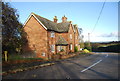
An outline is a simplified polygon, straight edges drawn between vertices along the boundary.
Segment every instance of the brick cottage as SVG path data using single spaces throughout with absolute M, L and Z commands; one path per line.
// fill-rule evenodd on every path
M 60 23 L 57 22 L 58 20 L 56 15 L 53 19 L 53 21 L 51 21 L 38 15 L 34 13 L 31 13 L 27 20 L 26 21 L 24 25 L 24 31 L 26 32 L 27 36 L 27 40 L 28 40 L 27 44 L 24 49 L 24 51 L 32 51 L 34 53 L 35 57 L 40 58 L 38 57 L 42 58 L 51 59 L 52 56 L 59 53 L 66 54 L 71 53 L 69 52 L 74 52 L 74 48 L 75 46 L 79 48 L 77 49 L 80 49 L 79 40 L 80 40 L 79 38 L 79 34 L 78 30 L 77 25 L 73 25 L 71 21 L 67 21 L 67 17 L 63 16 L 62 18 L 62 22 Z

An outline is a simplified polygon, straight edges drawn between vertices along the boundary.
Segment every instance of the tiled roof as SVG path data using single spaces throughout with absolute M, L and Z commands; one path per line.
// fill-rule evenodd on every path
M 42 24 L 49 30 L 57 32 L 68 32 L 69 28 L 70 22 L 58 23 L 54 23 L 54 22 L 40 16 L 34 13 L 33 13 L 37 18 L 40 22 L 41 21 Z
M 61 36 L 59 36 L 57 41 L 56 44 L 57 45 L 67 45 L 68 44 L 66 40 Z

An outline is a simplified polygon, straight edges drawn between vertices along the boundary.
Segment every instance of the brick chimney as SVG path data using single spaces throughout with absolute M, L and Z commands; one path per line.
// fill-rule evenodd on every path
M 65 17 L 65 14 L 63 18 L 62 16 L 62 22 L 66 22 L 67 21 L 67 17 Z
M 53 18 L 55 23 L 57 23 L 57 19 L 58 21 L 57 16 L 53 16 L 55 17 Z

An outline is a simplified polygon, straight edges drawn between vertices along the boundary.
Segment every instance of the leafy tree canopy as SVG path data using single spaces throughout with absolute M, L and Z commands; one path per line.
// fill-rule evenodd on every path
M 21 44 L 22 38 L 22 31 L 23 33 L 22 25 L 19 21 L 19 16 L 16 9 L 12 8 L 9 3 L 6 3 L 2 2 L 2 45 L 3 51 L 6 50 L 10 52 L 13 51 L 11 52 L 15 51 L 15 49 L 20 47 L 22 43 Z

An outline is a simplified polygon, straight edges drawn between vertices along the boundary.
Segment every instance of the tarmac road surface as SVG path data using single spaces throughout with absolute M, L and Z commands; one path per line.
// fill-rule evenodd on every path
M 3 79 L 118 79 L 118 54 L 116 53 L 95 53 L 97 54 L 92 54 L 92 55 L 81 58 L 80 56 L 74 57 L 76 58 L 71 58 L 61 61 L 56 62 L 56 64 L 54 65 L 41 68 L 39 68 L 31 70 L 20 72 L 19 72 L 15 74 L 10 74 L 6 76 L 3 77 Z

